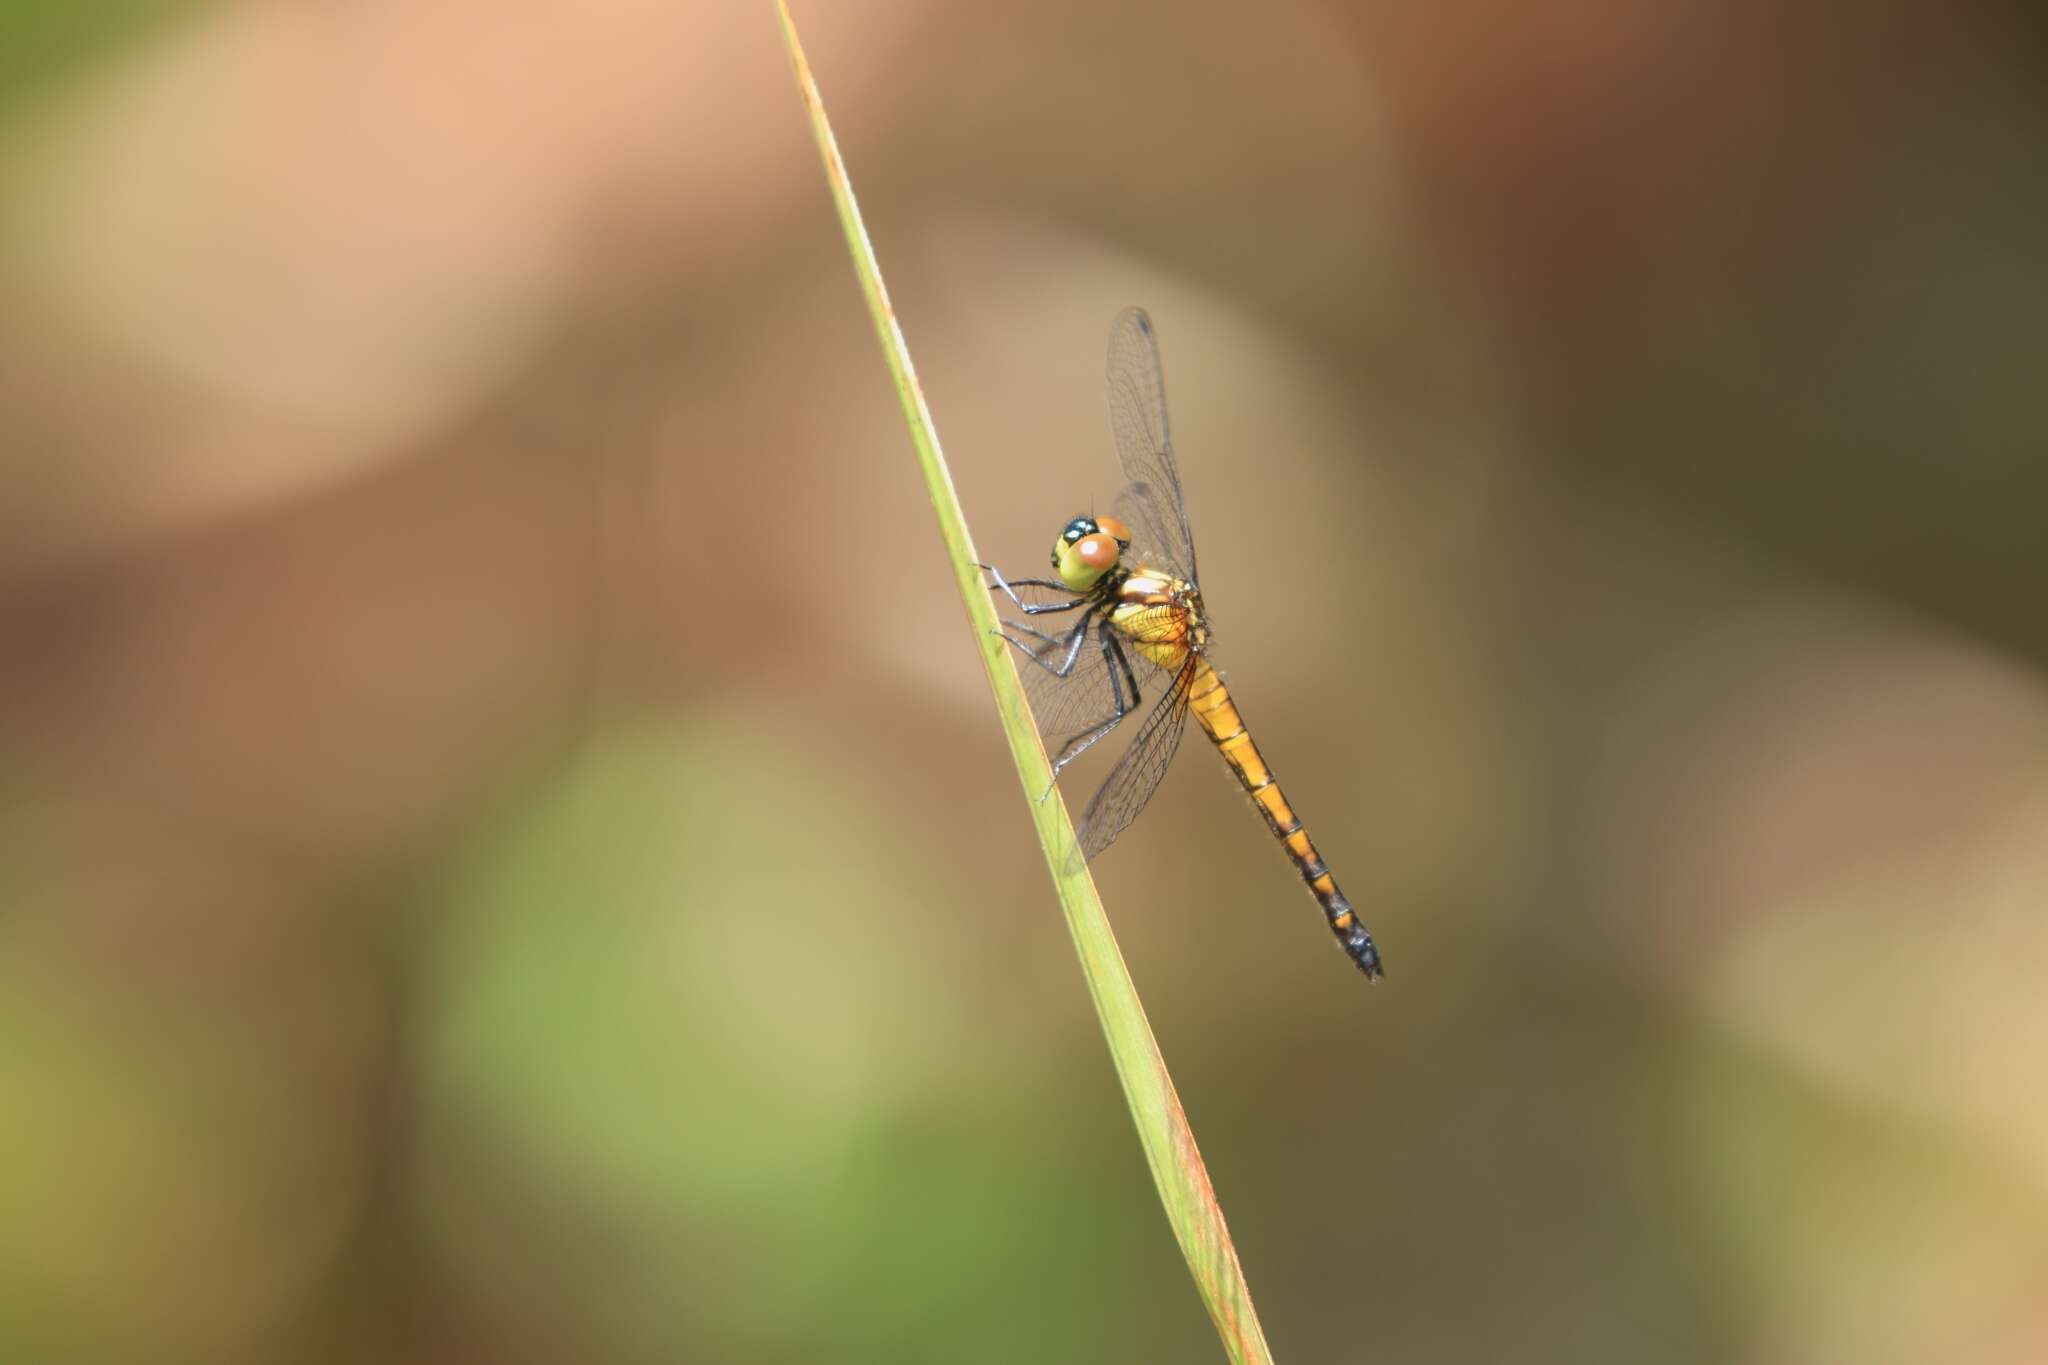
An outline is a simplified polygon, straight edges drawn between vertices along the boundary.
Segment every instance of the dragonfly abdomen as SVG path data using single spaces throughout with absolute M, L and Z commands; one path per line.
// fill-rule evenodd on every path
M 1201 660 L 1187 696 L 1192 712 L 1253 801 L 1315 897 L 1341 947 L 1367 977 L 1377 980 L 1383 972 L 1377 948 L 1340 889 L 1251 737 L 1223 681 L 1206 659 Z

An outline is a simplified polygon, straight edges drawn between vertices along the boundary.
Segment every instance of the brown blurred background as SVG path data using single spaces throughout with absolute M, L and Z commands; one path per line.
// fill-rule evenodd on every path
M 1148 1185 L 1028 824 L 766 4 L 93 1 L 6 6 L 0 93 L 0 1360 L 26 1362 L 1166 1361 L 1221 1358 Z M 1265 747 L 1388 954 L 1389 980 L 1367 990 L 1216 760 L 1197 745 L 1098 872 L 1283 1361 L 2033 1362 L 2048 1357 L 2048 679 L 2048 234 L 2047 24 L 2020 3 L 1726 6 L 1704 0 L 1105 6 L 797 6 L 983 554 L 1031 570 L 1065 518 L 1115 492 L 1099 379 L 1109 318 L 1140 301 L 1157 321 L 1219 652 Z

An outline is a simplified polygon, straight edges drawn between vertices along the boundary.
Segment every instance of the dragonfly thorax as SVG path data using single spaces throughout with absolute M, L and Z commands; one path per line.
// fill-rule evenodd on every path
M 1110 592 L 1106 612 L 1110 625 L 1153 663 L 1170 672 L 1178 672 L 1190 653 L 1203 653 L 1209 644 L 1210 632 L 1199 590 L 1194 584 L 1169 573 L 1142 566 L 1122 571 Z

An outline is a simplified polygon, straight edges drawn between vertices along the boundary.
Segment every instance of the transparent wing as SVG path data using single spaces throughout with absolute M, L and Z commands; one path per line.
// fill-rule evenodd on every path
M 1175 677 L 1126 646 L 1119 663 L 1103 650 L 1103 632 L 1109 629 L 1098 615 L 1081 608 L 1072 613 L 1050 613 L 1029 617 L 1017 616 L 1013 607 L 1004 613 L 1004 630 L 1031 658 L 1018 657 L 1018 669 L 1049 757 L 1058 762 L 1070 745 L 1084 742 L 1091 746 L 1144 716 L 1144 709 L 1171 688 Z M 1103 728 L 1116 714 L 1119 695 L 1129 711 L 1119 725 Z M 1026 600 L 1057 595 L 1020 586 L 1018 591 Z M 1052 671 L 1072 656 L 1073 668 L 1063 678 Z M 1132 701 L 1131 688 L 1135 681 L 1138 700 Z
M 1137 816 L 1160 785 L 1177 750 L 1189 711 L 1188 696 L 1197 661 L 1192 654 L 1147 714 L 1131 742 L 1089 802 L 1078 827 L 1079 853 L 1090 861 L 1109 846 Z
M 1127 485 L 1115 500 L 1115 513 L 1132 527 L 1136 540 L 1132 561 L 1170 570 L 1190 583 L 1197 582 L 1194 549 L 1170 438 L 1162 367 L 1151 321 L 1142 308 L 1130 307 L 1117 316 L 1110 333 L 1106 368 L 1107 400 L 1111 427 Z

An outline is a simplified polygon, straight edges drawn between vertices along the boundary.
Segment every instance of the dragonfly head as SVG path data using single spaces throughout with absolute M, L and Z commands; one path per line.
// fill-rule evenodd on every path
M 1129 548 L 1132 533 L 1126 524 L 1114 518 L 1082 515 L 1072 519 L 1063 529 L 1052 548 L 1051 563 L 1061 582 L 1077 593 L 1092 589 L 1117 564 L 1122 553 Z

